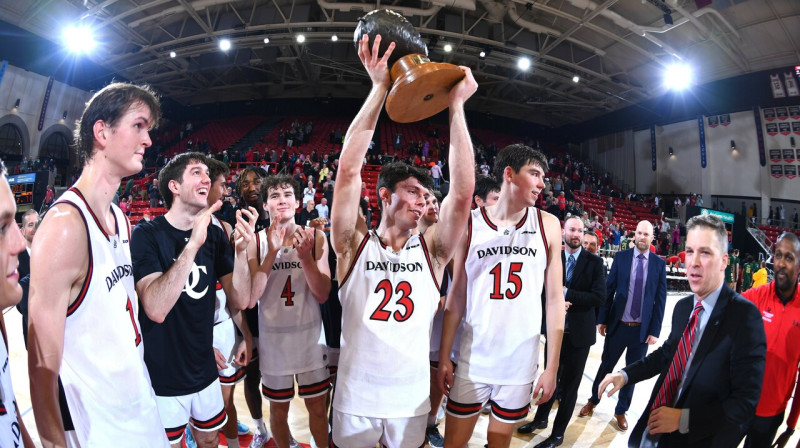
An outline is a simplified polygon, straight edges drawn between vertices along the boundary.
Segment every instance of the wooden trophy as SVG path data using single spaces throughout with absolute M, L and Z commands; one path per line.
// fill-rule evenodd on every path
M 431 62 L 428 58 L 428 50 L 419 33 L 408 20 L 401 15 L 391 10 L 374 10 L 360 18 L 354 36 L 356 48 L 365 34 L 369 35 L 370 43 L 374 42 L 374 38 L 378 35 L 382 37 L 379 52 L 379 56 L 385 52 L 391 42 L 395 42 L 396 46 L 388 62 L 391 77 L 393 84 L 386 100 L 386 110 L 390 118 L 395 122 L 404 123 L 416 122 L 437 114 L 448 107 L 450 90 L 466 75 L 458 66 L 452 64 Z

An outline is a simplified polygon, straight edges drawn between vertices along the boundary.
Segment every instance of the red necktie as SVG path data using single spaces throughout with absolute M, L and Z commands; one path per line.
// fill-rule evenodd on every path
M 651 407 L 651 411 L 660 407 L 672 405 L 677 393 L 679 384 L 684 372 L 693 344 L 699 319 L 699 314 L 703 309 L 702 302 L 698 302 L 696 305 L 682 336 L 665 379 Z

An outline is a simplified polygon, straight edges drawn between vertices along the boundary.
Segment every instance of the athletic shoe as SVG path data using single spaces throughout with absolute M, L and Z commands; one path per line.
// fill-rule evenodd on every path
M 426 436 L 428 444 L 432 447 L 437 448 L 443 448 L 444 444 L 444 439 L 438 429 L 438 424 L 439 423 L 427 426 L 426 431 Z
M 270 438 L 268 434 L 267 435 L 255 432 L 249 448 L 263 448 L 266 443 Z
M 194 439 L 191 431 L 188 425 L 187 425 L 185 429 L 184 438 L 185 438 L 186 446 L 189 448 L 197 448 L 197 445 Z
M 246 425 L 239 421 L 237 421 L 237 428 L 238 434 L 239 436 L 246 435 L 250 433 L 250 428 Z

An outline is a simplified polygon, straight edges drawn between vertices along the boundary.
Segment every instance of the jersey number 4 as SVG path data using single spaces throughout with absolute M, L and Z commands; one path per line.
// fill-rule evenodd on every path
M 520 294 L 522 287 L 522 278 L 518 275 L 522 268 L 523 264 L 518 262 L 515 263 L 510 263 L 507 282 L 513 285 L 513 290 L 510 288 L 506 289 L 504 295 L 501 291 L 502 272 L 500 263 L 499 263 L 489 271 L 493 278 L 493 291 L 490 296 L 490 299 L 502 300 L 504 297 L 508 299 L 514 299 Z
M 285 306 L 293 306 L 294 304 L 293 300 L 292 300 L 296 293 L 292 289 L 291 280 L 291 276 L 288 276 L 282 292 L 281 297 L 285 299 Z
M 126 311 L 128 311 L 133 327 L 135 334 L 135 345 L 137 346 L 141 343 L 142 337 L 140 333 L 136 322 L 136 318 L 134 314 L 132 303 L 128 296 L 126 307 Z
M 375 293 L 383 293 L 383 298 L 380 304 L 370 317 L 371 320 L 388 321 L 392 316 L 398 322 L 402 322 L 410 318 L 414 310 L 414 304 L 410 296 L 412 289 L 411 285 L 407 281 L 403 281 L 397 284 L 396 288 L 392 288 L 392 283 L 388 280 L 384 278 L 375 289 Z M 393 293 L 399 294 L 400 298 L 395 302 L 406 310 L 403 314 L 398 309 L 392 313 L 385 308 L 392 297 Z

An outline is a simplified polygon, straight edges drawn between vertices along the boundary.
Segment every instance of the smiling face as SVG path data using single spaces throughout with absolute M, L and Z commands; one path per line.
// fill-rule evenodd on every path
M 598 250 L 598 239 L 595 233 L 586 233 L 583 237 L 582 245 L 584 249 L 585 249 L 591 253 L 597 254 Z
M 544 171 L 539 165 L 529 163 L 521 167 L 519 172 L 515 173 L 511 167 L 505 167 L 504 179 L 507 183 L 511 197 L 520 199 L 527 206 L 534 206 L 540 193 L 545 187 L 544 179 L 545 175 Z
M 386 186 L 380 189 L 379 194 L 383 202 L 383 208 L 385 216 L 390 216 L 395 225 L 405 229 L 412 229 L 416 227 L 426 211 L 425 194 L 429 192 L 415 177 L 410 177 L 402 181 L 398 182 L 395 186 L 394 192 L 390 192 Z
M 266 204 L 270 219 L 276 219 L 282 223 L 294 220 L 295 211 L 299 205 L 299 201 L 295 196 L 294 188 L 288 184 L 284 184 L 273 188 L 269 188 L 267 192 Z
M 224 197 L 227 189 L 224 175 L 218 175 L 216 179 L 211 183 L 210 189 L 208 193 L 207 200 L 207 204 L 210 206 L 216 202 Z
M 720 246 L 719 239 L 713 229 L 706 227 L 699 226 L 690 230 L 687 235 L 686 246 L 686 262 L 687 278 L 691 289 L 699 299 L 703 299 L 722 284 L 724 277 L 724 273 L 728 260 L 728 255 Z
M 241 180 L 240 186 L 241 191 L 240 194 L 246 205 L 255 207 L 259 202 L 260 192 L 263 180 L 258 174 L 252 171 L 248 171 Z
M 39 218 L 39 214 L 34 211 L 32 213 L 28 212 L 23 216 L 22 225 L 22 234 L 26 241 L 29 247 L 32 242 L 32 240 L 35 234 L 36 229 Z
M 775 283 L 776 289 L 786 296 L 793 292 L 797 286 L 798 276 L 800 273 L 800 258 L 793 243 L 786 237 L 782 237 L 776 245 L 773 258 Z
M 125 114 L 116 122 L 115 126 L 111 127 L 102 122 L 96 123 L 95 128 L 99 138 L 104 141 L 104 154 L 119 170 L 118 174 L 122 177 L 135 174 L 141 171 L 145 154 L 145 149 L 151 146 L 152 142 L 149 135 L 149 127 L 151 123 L 151 113 L 149 107 L 142 103 L 138 102 L 131 105 Z
M 425 197 L 426 203 L 426 212 L 422 219 L 424 223 L 429 226 L 439 221 L 439 212 L 440 208 L 439 203 L 435 195 L 430 193 L 426 193 Z
M 3 282 L 0 288 L 0 304 L 3 308 L 17 304 L 22 296 L 22 289 L 19 284 L 18 261 L 18 254 L 25 249 L 25 241 L 15 221 L 16 203 L 5 176 L 0 177 L 0 270 L 3 274 Z
M 170 189 L 173 193 L 177 193 L 176 197 L 179 197 L 181 202 L 186 205 L 202 208 L 208 207 L 208 199 L 211 183 L 208 173 L 208 168 L 204 163 L 197 161 L 190 161 L 186 167 L 181 178 L 181 182 L 174 180 L 170 181 Z

